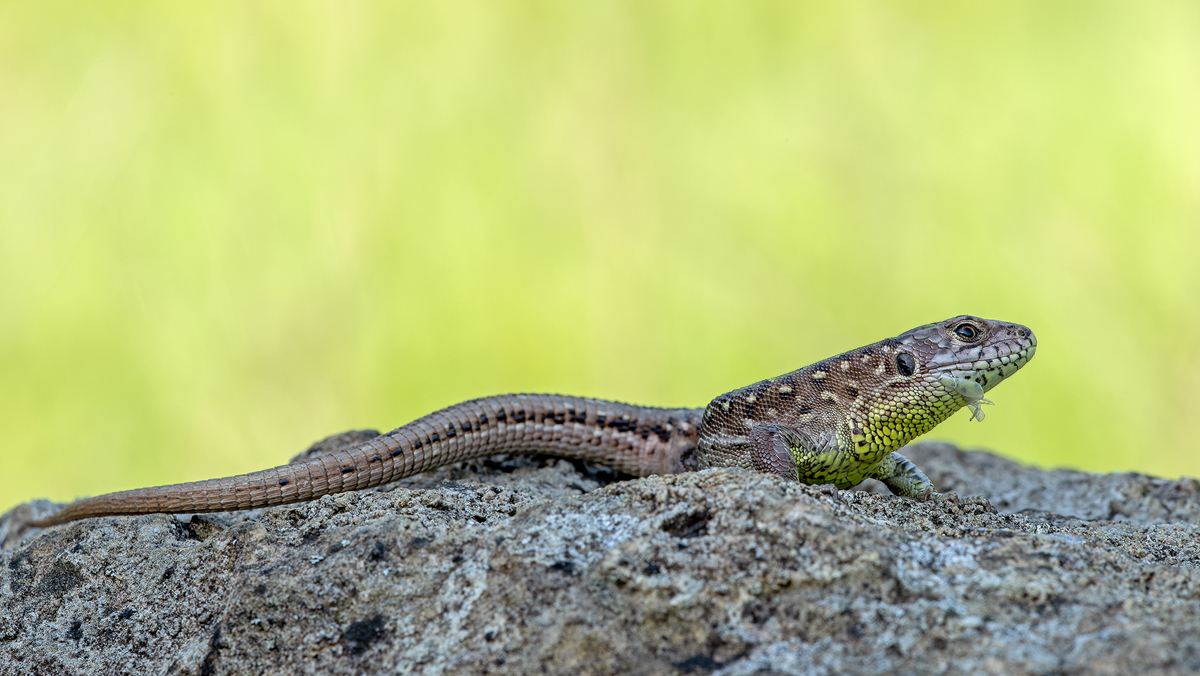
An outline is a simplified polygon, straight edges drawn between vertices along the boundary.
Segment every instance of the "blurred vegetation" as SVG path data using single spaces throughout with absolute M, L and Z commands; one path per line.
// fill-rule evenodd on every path
M 390 428 L 460 399 L 508 391 L 553 391 L 661 405 L 703 405 L 717 394 L 922 324 L 964 312 L 1025 323 L 1039 334 L 1039 355 L 1021 374 L 995 391 L 987 422 L 969 424 L 964 412 L 932 434 L 1041 465 L 1199 475 L 1200 395 L 1200 9 L 1187 2 L 929 3 L 458 2 L 0 3 L 0 509 L 39 495 L 58 498 L 256 470 L 283 461 L 320 437 L 352 427 Z

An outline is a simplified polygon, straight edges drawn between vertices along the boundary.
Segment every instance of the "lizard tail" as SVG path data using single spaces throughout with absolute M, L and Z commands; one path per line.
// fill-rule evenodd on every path
M 633 475 L 669 474 L 696 469 L 695 450 L 703 409 L 673 409 L 645 407 L 595 399 L 543 394 L 507 394 L 471 400 L 437 411 L 392 431 L 329 453 L 253 473 L 214 479 L 124 491 L 78 500 L 46 518 L 29 522 L 32 527 L 46 527 L 88 517 L 160 513 L 205 513 L 255 508 L 307 501 L 324 495 L 374 487 L 445 465 L 499 453 L 537 453 L 596 462 Z

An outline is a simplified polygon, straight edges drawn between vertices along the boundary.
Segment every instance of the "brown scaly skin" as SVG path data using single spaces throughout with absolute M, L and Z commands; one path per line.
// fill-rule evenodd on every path
M 922 472 L 895 451 L 936 426 L 964 406 L 971 406 L 975 419 L 982 419 L 983 394 L 1027 363 L 1036 350 L 1036 337 L 1024 326 L 961 315 L 944 322 L 918 327 L 898 336 L 833 357 L 788 374 L 760 382 L 718 397 L 709 405 L 702 420 L 697 452 L 701 466 L 733 466 L 786 476 L 810 484 L 831 484 L 843 490 L 868 478 L 880 479 L 894 494 L 921 499 L 940 497 Z
M 715 398 L 706 409 L 669 409 L 558 395 L 510 394 L 471 400 L 432 413 L 388 433 L 324 455 L 245 475 L 118 492 L 79 500 L 47 518 L 29 522 L 29 526 L 46 527 L 88 517 L 156 513 L 203 513 L 282 505 L 389 483 L 436 467 L 498 453 L 538 453 L 597 462 L 640 477 L 724 466 L 779 474 L 807 483 L 848 488 L 869 477 L 881 480 L 893 493 L 918 499 L 955 498 L 936 493 L 923 473 L 895 451 L 966 405 L 981 419 L 982 394 L 1023 366 L 1033 355 L 1037 344 L 1031 331 L 1019 325 L 964 316 L 931 324 Z

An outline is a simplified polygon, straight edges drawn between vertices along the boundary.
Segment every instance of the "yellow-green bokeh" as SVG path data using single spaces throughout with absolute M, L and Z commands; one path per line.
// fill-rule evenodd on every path
M 1186 2 L 842 3 L 567 2 L 309 3 L 287 2 L 0 3 L 0 509 L 39 495 L 57 498 L 255 470 L 284 460 L 316 438 L 351 427 L 389 428 L 464 398 L 509 391 L 553 391 L 664 405 L 703 405 L 716 394 L 927 322 L 964 312 L 1025 323 L 1039 334 L 1038 357 L 996 392 L 983 425 L 960 414 L 933 434 L 1044 466 L 1200 475 L 1200 262 L 1200 9 Z

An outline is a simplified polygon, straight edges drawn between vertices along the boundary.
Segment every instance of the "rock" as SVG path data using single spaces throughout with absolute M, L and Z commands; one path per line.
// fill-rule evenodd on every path
M 594 466 L 546 458 L 501 458 L 447 467 L 377 490 L 326 497 L 311 503 L 237 513 L 179 518 L 161 515 L 94 519 L 27 534 L 0 555 L 0 674 L 164 673 L 180 674 L 307 673 L 793 674 L 856 673 L 1193 673 L 1200 670 L 1200 547 L 1196 482 L 1031 469 L 983 452 L 964 453 L 951 446 L 924 443 L 906 451 L 942 488 L 989 496 L 1002 513 L 948 503 L 922 503 L 866 491 L 829 492 L 772 477 L 725 469 L 628 481 Z M 13 513 L 0 518 L 0 538 L 6 537 Z M 49 503 L 23 507 L 41 514 Z
M 921 443 L 907 449 L 910 459 L 920 467 L 928 465 L 931 478 L 940 489 L 968 494 L 974 491 L 985 493 L 1000 511 L 1048 512 L 1093 521 L 1117 520 L 1146 525 L 1160 523 L 1194 523 L 1200 521 L 1200 482 L 1196 479 L 1166 480 L 1133 473 L 1118 473 L 1099 475 L 1067 470 L 1046 471 L 1026 466 L 989 453 L 967 453 L 945 443 Z

